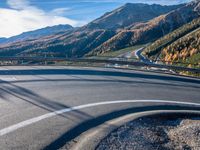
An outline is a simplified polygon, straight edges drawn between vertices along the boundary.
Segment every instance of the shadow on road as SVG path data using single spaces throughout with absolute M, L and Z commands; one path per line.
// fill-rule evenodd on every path
M 2 100 L 8 100 L 10 103 L 11 101 L 8 97 L 12 96 L 19 99 L 31 104 L 47 111 L 52 112 L 59 110 L 70 108 L 72 106 L 68 106 L 58 102 L 59 101 L 53 101 L 44 97 L 43 97 L 32 91 L 23 87 L 13 84 L 12 83 L 3 81 L 3 82 L 0 83 L 7 83 L 0 86 L 0 98 L 4 99 Z M 72 112 L 74 113 L 70 113 L 70 115 L 60 114 L 59 115 L 73 121 L 72 117 L 73 118 L 80 119 L 84 119 L 91 118 L 92 116 L 80 111 L 76 110 Z
M 88 79 L 84 78 L 74 79 L 40 79 L 26 80 L 22 80 L 10 81 L 9 83 L 29 83 L 33 82 L 31 83 L 41 82 L 39 83 L 46 82 L 86 82 L 99 83 L 103 82 L 104 83 L 120 83 L 134 85 L 135 87 L 135 84 L 140 84 L 153 86 L 157 85 L 162 86 L 169 86 L 178 87 L 182 86 L 188 88 L 186 87 L 195 88 L 199 89 L 200 88 L 200 84 L 199 86 L 193 85 L 185 85 L 183 82 L 182 84 L 178 83 L 162 83 L 151 81 L 138 81 L 122 80 L 116 79 L 111 77 L 107 77 L 104 81 L 104 79 Z M 0 84 L 5 82 L 0 80 Z M 0 94 L 0 98 L 2 96 L 1 92 Z
M 0 75 L 83 75 L 81 76 L 87 75 L 91 75 L 102 76 L 100 75 L 107 76 L 126 77 L 138 78 L 153 79 L 167 81 L 173 81 L 186 82 L 191 83 L 200 84 L 200 80 L 195 79 L 191 78 L 182 78 L 174 76 L 170 76 L 153 74 L 148 74 L 136 72 L 130 72 L 112 71 L 106 71 L 92 70 L 74 69 L 35 69 L 31 70 L 0 70 Z

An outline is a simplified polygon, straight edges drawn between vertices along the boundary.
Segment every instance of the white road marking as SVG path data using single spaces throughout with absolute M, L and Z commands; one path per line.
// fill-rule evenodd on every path
M 136 50 L 135 51 L 135 55 L 137 59 L 139 59 L 139 55 L 138 52 L 142 50 L 144 47 L 143 47 L 141 48 L 140 48 Z M 141 56 L 144 58 L 145 58 L 142 54 Z
M 1 77 L 0 80 L 5 81 L 15 81 L 18 80 L 14 77 Z
M 71 111 L 78 110 L 82 109 L 96 106 L 112 104 L 129 103 L 136 103 L 140 102 L 151 103 L 160 103 L 177 104 L 187 105 L 196 106 L 200 106 L 200 103 L 185 102 L 177 101 L 158 100 L 157 100 L 120 100 L 116 101 L 107 101 L 103 102 L 93 103 L 82 105 L 76 106 L 69 108 L 63 109 L 49 113 L 43 115 L 30 119 L 23 121 L 14 125 L 12 125 L 6 128 L 0 130 L 0 136 L 2 136 L 15 131 L 19 129 L 27 126 L 38 122 L 45 119 L 50 118 L 54 116 L 69 112 Z

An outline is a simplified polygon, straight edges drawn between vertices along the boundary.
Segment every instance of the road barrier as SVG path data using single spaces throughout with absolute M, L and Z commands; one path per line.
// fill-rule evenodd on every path
M 29 61 L 44 62 L 45 65 L 47 61 L 48 62 L 57 62 L 61 61 L 74 62 L 78 62 L 95 63 L 113 64 L 124 65 L 128 65 L 140 67 L 151 67 L 163 69 L 163 68 L 171 70 L 180 71 L 186 71 L 194 73 L 200 73 L 200 69 L 194 68 L 185 67 L 179 66 L 170 65 L 160 64 L 148 63 L 132 60 L 123 59 L 118 58 L 110 59 L 106 59 L 88 58 L 65 58 L 41 57 L 0 57 L 0 61 L 16 61 L 20 62 L 25 61 Z

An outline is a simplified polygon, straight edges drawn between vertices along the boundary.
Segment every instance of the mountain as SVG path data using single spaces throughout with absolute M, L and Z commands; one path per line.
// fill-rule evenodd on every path
M 7 38 L 0 38 L 0 43 L 4 42 L 6 39 Z
M 61 32 L 65 32 L 71 29 L 73 29 L 73 27 L 69 25 L 57 25 L 55 26 L 42 28 L 42 29 L 35 30 L 33 31 L 25 32 L 19 35 L 11 37 L 12 38 L 3 38 L 1 39 L 0 37 L 0 42 L 1 44 L 17 42 L 27 40 L 32 40 L 47 36 L 60 33 Z
M 131 4 L 129 3 L 111 12 L 107 13 L 101 17 L 86 25 L 82 27 L 46 37 L 41 37 L 37 39 L 31 40 L 24 40 L 17 42 L 0 45 L 0 55 L 31 55 L 31 53 L 51 52 L 60 53 L 60 56 L 77 57 L 81 57 L 89 53 L 92 55 L 95 54 L 102 53 L 108 50 L 116 50 L 130 45 L 134 45 L 140 43 L 145 43 L 156 39 L 184 24 L 198 16 L 196 12 L 193 14 L 195 7 L 190 4 L 186 5 L 168 6 L 155 5 L 139 4 Z M 184 22 L 180 21 L 177 17 L 183 17 L 185 18 Z M 184 13 L 183 15 L 175 16 L 176 13 Z M 169 30 L 168 28 L 169 23 L 171 28 Z
M 200 1 L 193 1 L 193 2 L 186 4 L 183 6 L 166 14 L 162 15 L 159 16 L 147 22 L 143 23 L 134 24 L 125 29 L 120 31 L 120 32 L 110 39 L 95 49 L 91 52 L 90 51 L 90 55 L 94 55 L 107 52 L 107 51 L 111 51 L 131 46 L 138 44 L 143 44 L 154 41 L 159 38 L 171 32 L 185 24 L 200 16 Z
M 105 14 L 101 17 L 93 21 L 86 26 L 87 28 L 92 29 L 98 29 L 96 28 L 103 29 L 107 29 L 111 30 L 122 29 L 130 25 L 137 24 L 135 23 L 145 22 L 162 14 L 169 13 L 167 12 L 171 11 L 183 5 L 167 6 L 163 6 L 155 4 L 151 5 L 139 3 L 137 4 L 128 3 L 123 6 L 111 12 L 109 12 Z

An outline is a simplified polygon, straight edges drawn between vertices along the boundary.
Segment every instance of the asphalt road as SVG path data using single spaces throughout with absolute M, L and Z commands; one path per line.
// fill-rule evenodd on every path
M 144 48 L 143 47 L 135 51 L 135 56 L 140 60 L 145 63 L 150 64 L 152 64 L 152 62 L 144 56 L 143 57 L 142 52 Z
M 11 149 L 56 149 L 61 147 L 66 143 L 82 132 L 109 119 L 131 112 L 136 112 L 159 109 L 184 109 L 176 105 L 187 107 L 181 104 L 171 104 L 165 101 L 183 102 L 200 103 L 200 80 L 196 79 L 153 73 L 129 70 L 121 70 L 106 68 L 86 68 L 55 66 L 42 66 L 38 67 L 34 66 L 18 66 L 13 67 L 0 67 L 0 149 L 4 150 Z M 198 105 L 186 108 L 189 109 L 199 109 Z M 166 100 L 155 102 L 151 100 Z

